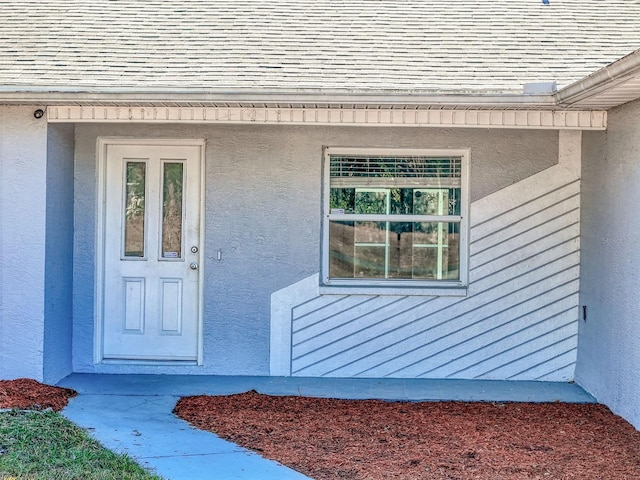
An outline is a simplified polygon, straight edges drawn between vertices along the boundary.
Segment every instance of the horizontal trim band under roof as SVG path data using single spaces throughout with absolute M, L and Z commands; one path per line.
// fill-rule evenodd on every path
M 570 129 L 581 130 L 605 130 L 607 125 L 607 112 L 598 110 L 565 111 L 533 110 L 449 110 L 441 109 L 425 110 L 415 109 L 411 110 L 344 108 L 197 107 L 143 107 L 121 106 L 71 106 L 51 106 L 47 108 L 47 120 L 52 123 L 184 123 L 313 125 L 375 126 L 498 128 Z

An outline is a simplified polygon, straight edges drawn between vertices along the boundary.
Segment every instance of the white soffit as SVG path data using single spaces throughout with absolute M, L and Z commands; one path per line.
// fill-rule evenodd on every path
M 360 108 L 339 107 L 331 108 L 305 107 L 205 107 L 95 106 L 48 106 L 47 111 L 47 120 L 52 123 L 179 123 L 316 125 L 434 127 L 549 129 L 606 130 L 607 114 L 605 110 L 475 110 Z

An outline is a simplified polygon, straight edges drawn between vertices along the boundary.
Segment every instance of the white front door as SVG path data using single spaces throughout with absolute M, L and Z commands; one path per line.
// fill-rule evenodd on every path
M 153 141 L 100 139 L 99 150 L 102 229 L 99 233 L 102 257 L 99 267 L 102 271 L 98 326 L 101 338 L 97 360 L 184 361 L 201 363 L 201 222 L 203 158 L 204 143 L 200 141 Z

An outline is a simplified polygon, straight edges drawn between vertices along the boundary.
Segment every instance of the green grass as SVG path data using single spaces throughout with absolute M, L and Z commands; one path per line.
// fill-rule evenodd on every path
M 160 478 L 145 471 L 129 457 L 111 452 L 89 437 L 86 432 L 73 424 L 55 412 L 14 411 L 0 412 L 0 480 L 14 479 L 43 480 L 99 480 L 159 480 Z

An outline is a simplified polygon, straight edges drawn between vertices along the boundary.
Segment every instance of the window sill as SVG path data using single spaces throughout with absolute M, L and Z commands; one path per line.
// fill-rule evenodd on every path
M 376 295 L 399 296 L 440 296 L 463 297 L 467 295 L 467 286 L 411 286 L 387 285 L 383 286 L 377 285 L 362 285 L 346 284 L 335 285 L 321 284 L 318 291 L 322 295 Z

